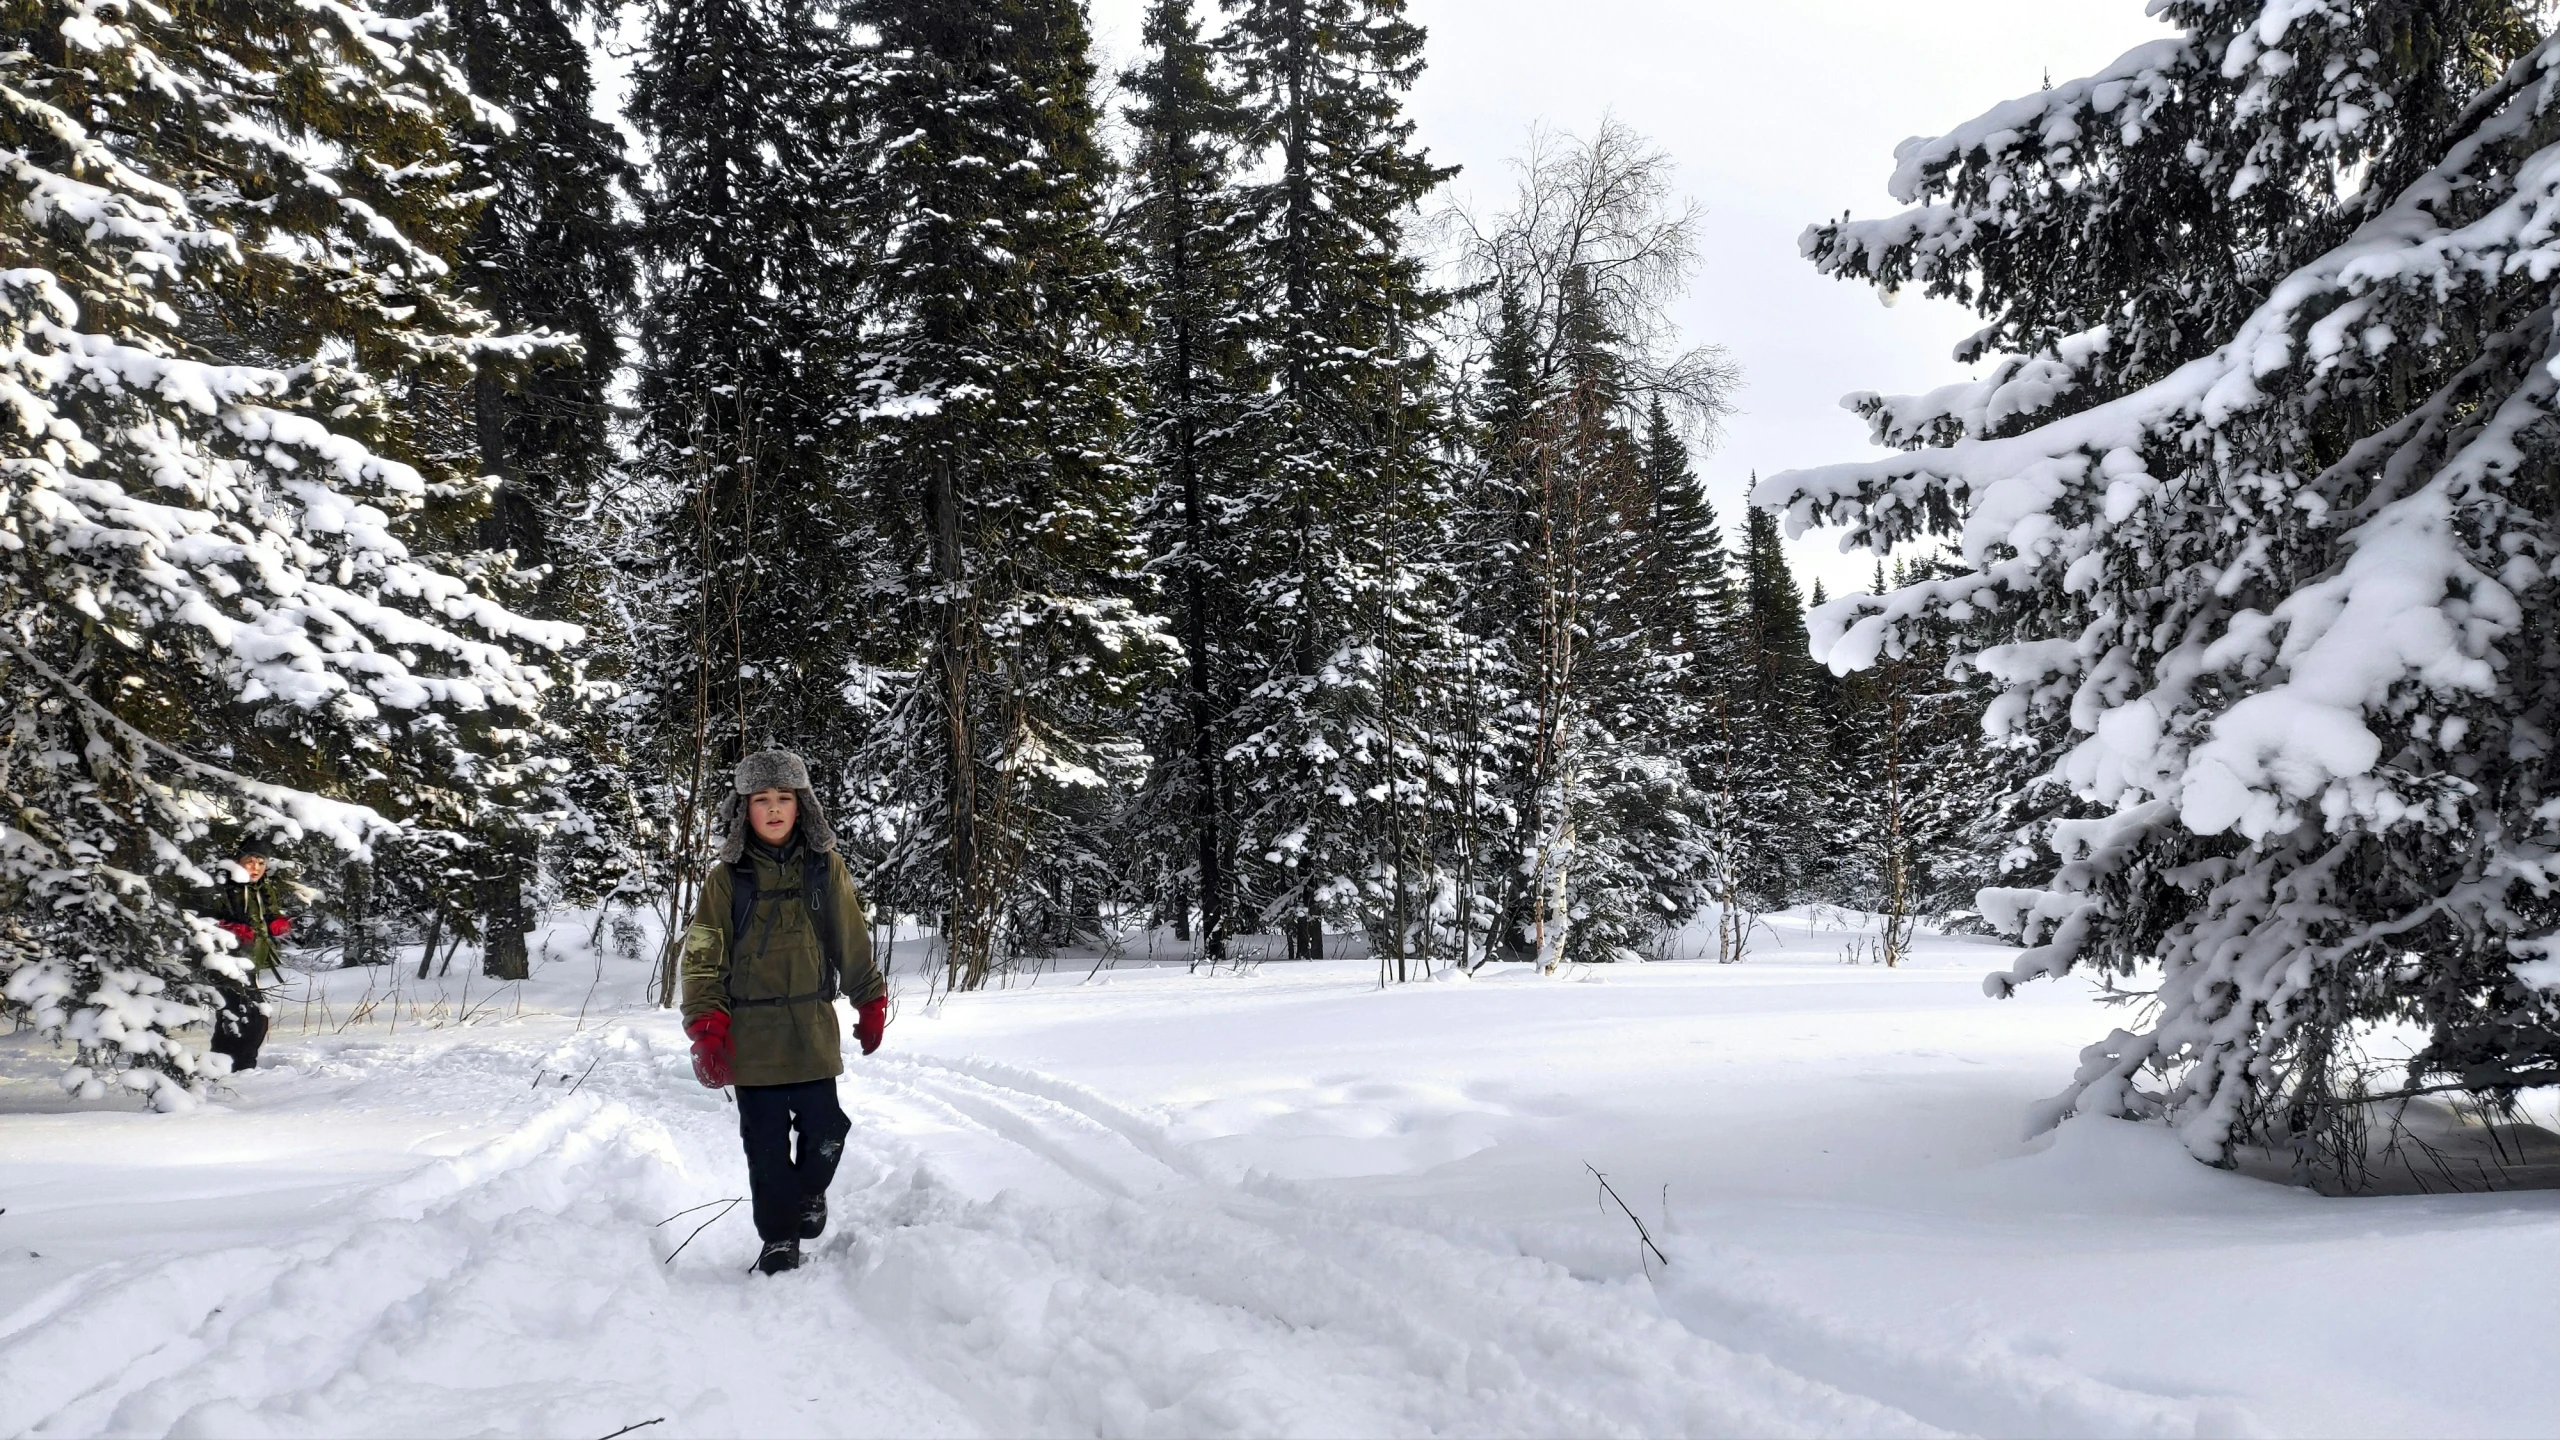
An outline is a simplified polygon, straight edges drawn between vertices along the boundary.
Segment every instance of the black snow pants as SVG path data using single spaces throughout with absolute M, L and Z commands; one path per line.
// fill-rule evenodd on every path
M 734 1087 L 748 1166 L 754 1223 L 760 1239 L 771 1241 L 798 1237 L 804 1198 L 824 1195 L 837 1169 L 851 1124 L 837 1099 L 837 1082 L 833 1077 L 788 1085 Z
M 269 1020 L 259 1001 L 255 986 L 230 983 L 219 986 L 222 1003 L 215 1016 L 209 1050 L 230 1057 L 234 1073 L 257 1068 L 260 1049 L 269 1029 Z

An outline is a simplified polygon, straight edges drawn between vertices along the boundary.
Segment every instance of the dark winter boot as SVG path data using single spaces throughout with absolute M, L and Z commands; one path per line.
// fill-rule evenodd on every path
M 796 1239 L 765 1241 L 756 1269 L 761 1273 L 768 1275 L 778 1274 L 798 1268 L 802 1259 Z
M 800 1239 L 813 1240 L 823 1235 L 828 1219 L 828 1207 L 823 1195 L 809 1197 L 804 1203 L 800 1219 Z

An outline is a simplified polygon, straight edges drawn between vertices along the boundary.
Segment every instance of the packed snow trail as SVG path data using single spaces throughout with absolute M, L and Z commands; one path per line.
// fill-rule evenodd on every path
M 245 1077 L 248 1097 L 338 1082 L 337 1107 L 399 1102 L 421 1088 L 449 1107 L 505 1117 L 496 1137 L 332 1204 L 291 1243 L 107 1264 L 15 1306 L 0 1324 L 0 1432 L 36 1434 L 593 1434 L 664 1415 L 668 1434 L 1939 1434 L 1900 1412 L 1696 1337 L 1657 1311 L 1642 1283 L 1589 1283 L 1544 1260 L 1328 1205 L 1275 1180 L 1214 1174 L 1149 1122 L 1058 1080 L 997 1065 L 909 1060 L 863 1066 L 844 1087 L 856 1123 L 830 1229 L 804 1272 L 770 1281 L 744 1275 L 754 1244 L 742 1210 L 713 1222 L 671 1266 L 663 1260 L 706 1211 L 661 1227 L 668 1214 L 737 1191 L 733 1111 L 693 1085 L 671 1022 L 619 1022 L 558 1045 L 476 1036 L 409 1058 L 388 1047 L 356 1047 L 294 1074 Z M 952 1176 L 999 1186 L 973 1196 Z

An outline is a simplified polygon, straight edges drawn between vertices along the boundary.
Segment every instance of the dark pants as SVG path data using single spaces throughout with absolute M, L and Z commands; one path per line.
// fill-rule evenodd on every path
M 761 1239 L 769 1241 L 798 1237 L 804 1198 L 824 1196 L 836 1170 L 852 1123 L 838 1103 L 836 1079 L 829 1078 L 789 1085 L 735 1087 L 741 1131 L 748 1164 L 754 1224 Z M 798 1141 L 796 1159 L 792 1142 L 795 1129 Z
M 234 1073 L 257 1068 L 259 1053 L 269 1028 L 269 1020 L 260 1006 L 255 988 L 228 984 L 220 987 L 222 1003 L 215 1016 L 209 1050 L 230 1057 Z

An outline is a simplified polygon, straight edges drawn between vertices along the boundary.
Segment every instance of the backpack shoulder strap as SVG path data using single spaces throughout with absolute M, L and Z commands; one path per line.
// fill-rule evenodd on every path
M 756 867 L 751 859 L 743 858 L 731 863 L 732 893 L 730 901 L 730 938 L 732 953 L 743 939 L 751 921 L 758 894 Z
M 823 995 L 831 1002 L 840 993 L 842 963 L 836 934 L 830 921 L 829 899 L 835 857 L 831 854 L 812 851 L 804 859 L 802 899 L 820 944 L 824 965 Z
M 740 954 L 746 933 L 751 924 L 758 893 L 756 869 L 752 859 L 744 856 L 729 865 L 731 881 L 729 940 L 726 949 L 723 979 L 723 990 L 735 1000 L 739 979 Z

